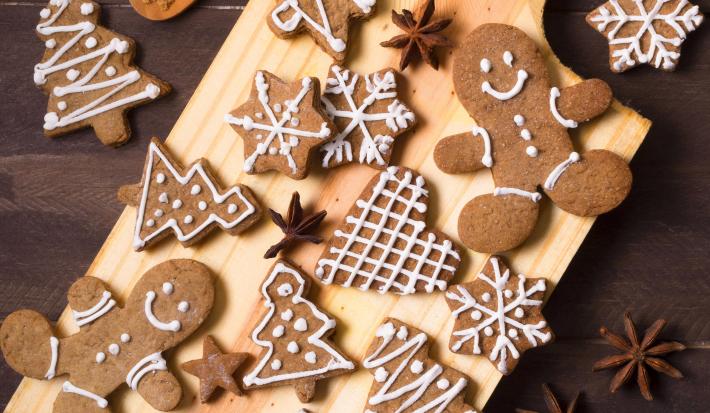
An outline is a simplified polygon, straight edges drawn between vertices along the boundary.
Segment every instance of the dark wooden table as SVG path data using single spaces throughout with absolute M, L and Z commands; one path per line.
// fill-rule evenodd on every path
M 516 406 L 545 411 L 540 385 L 548 381 L 565 402 L 578 390 L 585 392 L 579 412 L 710 412 L 710 203 L 710 86 L 710 22 L 691 35 L 685 44 L 679 70 L 669 75 L 645 67 L 620 76 L 608 71 L 606 41 L 583 22 L 585 14 L 602 0 L 550 0 L 545 16 L 547 35 L 559 58 L 583 77 L 599 77 L 610 83 L 618 99 L 654 121 L 653 128 L 631 165 L 636 178 L 630 198 L 618 209 L 598 220 L 544 311 L 558 338 L 555 344 L 527 353 L 513 375 L 503 380 L 488 404 L 487 412 L 512 412 Z M 44 2 L 36 0 L 19 2 L 0 0 L 0 31 L 3 47 L 0 62 L 0 275 L 0 318 L 19 308 L 33 308 L 56 320 L 66 305 L 66 290 L 75 279 L 84 274 L 122 209 L 115 196 L 117 186 L 135 181 L 142 167 L 146 147 L 151 136 L 166 136 L 240 13 L 245 0 L 206 0 L 180 17 L 166 23 L 152 23 L 136 15 L 124 0 L 102 0 L 104 21 L 111 28 L 136 39 L 139 45 L 138 64 L 174 85 L 172 95 L 131 113 L 133 139 L 119 150 L 103 147 L 88 130 L 55 140 L 42 138 L 41 126 L 47 100 L 31 81 L 32 68 L 44 51 L 33 30 Z M 612 372 L 591 373 L 592 362 L 613 352 L 596 334 L 601 324 L 622 332 L 622 312 L 631 309 L 641 330 L 661 316 L 671 323 L 661 337 L 681 339 L 691 350 L 668 357 L 687 377 L 681 382 L 653 373 L 654 403 L 643 400 L 633 382 L 613 396 L 606 391 Z M 21 378 L 0 362 L 0 405 L 4 408 Z M 695 0 L 705 14 L 710 14 L 710 0 Z

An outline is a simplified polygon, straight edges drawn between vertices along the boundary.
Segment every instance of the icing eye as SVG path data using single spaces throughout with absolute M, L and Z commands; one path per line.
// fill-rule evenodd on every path
M 167 295 L 169 295 L 173 293 L 174 289 L 173 285 L 169 282 L 165 282 L 162 286 L 162 291 Z
M 283 297 L 288 296 L 293 293 L 293 288 L 290 284 L 286 283 L 284 283 L 279 286 L 277 290 L 278 294 Z
M 505 51 L 503 55 L 503 60 L 507 66 L 512 67 L 513 60 L 513 56 L 511 52 L 509 51 Z
M 492 66 L 490 60 L 485 58 L 480 61 L 480 67 L 482 72 L 486 73 L 490 72 Z
M 178 305 L 177 310 L 183 313 L 184 313 L 188 311 L 190 307 L 189 303 L 186 301 L 181 301 Z

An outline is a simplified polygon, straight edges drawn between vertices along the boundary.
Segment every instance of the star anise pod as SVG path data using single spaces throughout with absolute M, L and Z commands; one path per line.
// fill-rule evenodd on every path
M 577 394 L 566 410 L 563 409 L 559 401 L 555 395 L 552 391 L 548 384 L 544 383 L 542 386 L 544 398 L 545 403 L 550 413 L 574 413 L 576 409 L 578 401 L 580 397 L 581 393 L 578 392 Z M 521 409 L 516 409 L 516 413 L 538 413 L 533 411 Z
M 628 311 L 624 316 L 627 340 L 604 327 L 600 327 L 600 334 L 609 344 L 623 353 L 606 357 L 596 362 L 593 367 L 593 371 L 595 371 L 622 366 L 611 380 L 610 391 L 614 393 L 631 378 L 636 370 L 637 380 L 641 393 L 646 400 L 654 400 L 651 393 L 647 366 L 659 372 L 676 379 L 684 378 L 682 373 L 664 360 L 658 357 L 673 352 L 685 350 L 686 348 L 683 344 L 673 341 L 654 344 L 658 336 L 668 321 L 661 319 L 657 320 L 647 329 L 641 342 L 639 342 L 635 326 Z
M 390 47 L 401 49 L 400 71 L 403 71 L 406 67 L 420 56 L 428 64 L 438 71 L 438 60 L 435 53 L 435 47 L 452 47 L 452 44 L 448 38 L 439 33 L 451 24 L 452 19 L 444 19 L 430 22 L 435 10 L 435 0 L 423 0 L 426 2 L 418 9 L 416 17 L 411 11 L 403 9 L 401 14 L 392 11 L 392 22 L 406 33 L 380 43 L 382 47 Z
M 305 241 L 317 244 L 322 243 L 322 237 L 309 234 L 318 227 L 328 213 L 324 210 L 303 218 L 303 210 L 300 201 L 300 196 L 298 192 L 294 192 L 288 210 L 286 220 L 276 211 L 269 209 L 272 221 L 280 228 L 285 235 L 278 243 L 271 246 L 265 253 L 264 258 L 274 258 L 279 252 L 294 243 L 301 241 Z

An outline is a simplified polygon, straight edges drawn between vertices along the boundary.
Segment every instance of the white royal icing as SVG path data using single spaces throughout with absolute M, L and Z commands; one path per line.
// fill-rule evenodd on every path
M 164 282 L 162 285 L 162 289 L 163 293 L 167 295 L 171 295 L 173 293 L 174 289 L 174 287 L 172 283 L 168 282 Z
M 429 232 L 425 240 L 417 238 L 426 228 L 425 222 L 412 219 L 409 214 L 414 210 L 422 214 L 426 213 L 426 205 L 419 199 L 429 195 L 423 187 L 425 183 L 422 176 L 414 177 L 411 171 L 406 171 L 401 180 L 397 177 L 398 167 L 390 167 L 379 175 L 379 180 L 373 189 L 369 200 L 357 199 L 356 205 L 362 212 L 357 216 L 351 215 L 346 217 L 346 222 L 352 225 L 352 232 L 346 233 L 336 229 L 334 237 L 345 239 L 343 248 L 332 247 L 330 252 L 338 256 L 334 259 L 320 259 L 315 274 L 325 285 L 334 282 L 336 271 L 345 271 L 351 275 L 342 285 L 349 288 L 358 277 L 366 278 L 359 288 L 366 291 L 375 280 L 384 283 L 377 291 L 383 294 L 394 288 L 397 294 L 410 294 L 416 292 L 415 286 L 419 280 L 426 283 L 425 290 L 430 293 L 436 288 L 443 290 L 447 287 L 447 282 L 438 278 L 442 271 L 454 272 L 456 268 L 444 263 L 448 257 L 461 260 L 448 238 L 441 243 L 436 242 L 437 235 Z M 380 196 L 386 197 L 389 201 L 384 209 L 374 205 Z M 404 267 L 405 261 L 418 263 L 412 271 Z M 346 257 L 356 258 L 357 262 L 351 265 L 345 263 Z M 393 192 L 386 188 L 389 182 L 395 183 L 396 188 Z M 375 213 L 379 218 L 378 222 L 367 221 Z M 406 284 L 396 281 L 399 276 L 407 277 Z M 380 238 L 383 234 L 388 235 L 387 244 L 383 243 Z M 403 233 L 406 226 L 414 229 L 411 234 Z M 395 246 L 396 241 L 401 241 L 404 246 L 401 250 Z M 396 220 L 396 226 L 391 229 L 385 225 Z M 355 251 L 356 245 L 364 245 L 360 253 Z M 396 263 L 387 262 L 393 256 L 397 257 Z M 409 193 L 409 197 L 405 198 L 402 193 Z M 389 276 L 384 277 L 385 271 L 389 272 Z M 369 237 L 364 237 L 363 233 L 369 233 Z M 401 212 L 395 213 L 395 207 Z M 380 253 L 372 254 L 373 250 Z
M 499 263 L 497 258 L 491 256 L 490 261 L 493 268 L 493 279 L 483 272 L 479 273 L 477 280 L 480 280 L 491 287 L 496 294 L 496 306 L 492 309 L 480 304 L 471 294 L 469 290 L 460 285 L 455 286 L 458 293 L 452 290 L 445 293 L 448 299 L 461 304 L 452 314 L 457 319 L 461 314 L 470 310 L 485 314 L 485 318 L 479 324 L 467 329 L 454 331 L 452 335 L 461 339 L 451 343 L 451 349 L 456 352 L 468 341 L 473 340 L 473 354 L 482 354 L 479 332 L 483 330 L 486 336 L 492 336 L 495 328 L 496 341 L 489 358 L 494 362 L 498 360 L 497 369 L 506 375 L 507 371 L 506 365 L 508 354 L 517 360 L 520 355 L 509 329 L 521 331 L 532 346 L 537 346 L 539 341 L 544 344 L 552 339 L 551 332 L 544 333 L 540 331 L 548 325 L 543 320 L 535 324 L 524 324 L 506 315 L 514 311 L 517 318 L 521 318 L 524 313 L 522 306 L 531 307 L 538 307 L 542 306 L 542 301 L 528 298 L 533 295 L 546 289 L 544 280 L 540 280 L 527 290 L 525 286 L 526 277 L 518 274 L 518 282 L 514 300 L 507 302 L 503 299 L 504 290 L 510 278 L 510 272 L 508 268 L 502 275 Z
M 82 15 L 89 15 L 93 13 L 94 9 L 94 5 L 91 3 L 82 3 L 80 7 L 80 11 Z
M 273 329 L 272 334 L 274 337 L 279 338 L 283 336 L 285 332 L 285 327 L 282 325 L 278 325 Z
M 245 172 L 251 172 L 258 158 L 268 153 L 273 156 L 278 155 L 284 156 L 293 174 L 297 174 L 298 166 L 290 151 L 300 143 L 299 138 L 311 138 L 326 139 L 332 134 L 326 122 L 322 123 L 319 131 L 309 131 L 285 126 L 288 121 L 293 119 L 294 114 L 299 111 L 299 107 L 308 93 L 313 90 L 313 84 L 311 78 L 302 78 L 302 88 L 294 99 L 288 101 L 286 109 L 281 113 L 280 104 L 274 104 L 274 110 L 270 105 L 269 86 L 262 71 L 257 71 L 255 79 L 255 83 L 258 93 L 258 99 L 270 124 L 256 122 L 249 115 L 239 118 L 229 114 L 225 115 L 226 122 L 243 128 L 248 131 L 255 130 L 267 132 L 267 136 L 258 143 L 254 152 L 245 157 L 243 168 Z M 280 112 L 280 118 L 273 112 Z M 280 110 L 275 110 L 277 105 Z
M 56 374 L 56 368 L 58 360 L 58 355 L 59 341 L 56 337 L 52 336 L 49 338 L 50 344 L 51 355 L 50 360 L 50 365 L 44 377 L 49 380 L 53 378 Z
M 578 125 L 577 121 L 566 119 L 560 114 L 558 110 L 556 101 L 560 96 L 560 90 L 556 87 L 552 87 L 550 92 L 549 105 L 550 110 L 554 118 L 563 126 L 567 128 L 576 128 Z
M 490 82 L 484 81 L 481 86 L 482 91 L 499 100 L 506 101 L 516 96 L 521 92 L 528 77 L 527 71 L 520 69 L 517 73 L 517 77 L 516 82 L 510 90 L 501 92 L 491 86 Z M 505 63 L 512 68 L 513 55 L 508 51 L 506 51 L 503 58 Z M 480 66 L 483 68 L 483 61 Z
M 118 344 L 114 343 L 113 343 L 109 345 L 108 349 L 109 353 L 115 356 L 119 354 L 120 350 L 120 346 Z
M 62 391 L 67 393 L 71 393 L 94 400 L 99 408 L 104 409 L 108 406 L 108 401 L 98 395 L 87 390 L 82 389 L 74 385 L 68 381 L 65 381 L 62 386 Z
M 303 318 L 299 318 L 294 324 L 294 328 L 295 330 L 300 332 L 304 332 L 308 329 L 308 325 L 306 320 Z
M 156 297 L 156 293 L 153 291 L 148 291 L 146 294 L 146 298 L 144 308 L 144 312 L 147 319 L 152 326 L 160 330 L 165 331 L 169 331 L 176 332 L 180 330 L 181 324 L 179 320 L 173 320 L 167 323 L 160 321 L 153 313 L 152 308 L 152 304 Z
M 444 368 L 439 364 L 435 362 L 425 373 L 422 361 L 414 358 L 417 353 L 427 342 L 427 335 L 421 332 L 408 340 L 396 333 L 393 323 L 389 322 L 378 327 L 376 335 L 383 342 L 363 362 L 364 368 L 375 369 L 375 379 L 379 382 L 384 383 L 377 392 L 368 399 L 368 404 L 374 406 L 400 399 L 399 406 L 396 412 L 404 412 L 411 406 L 420 401 L 423 394 L 427 392 L 434 381 L 444 372 Z M 466 378 L 460 378 L 455 385 L 423 406 L 419 407 L 416 411 L 421 412 L 431 411 L 442 412 L 467 386 Z M 401 374 L 407 367 L 419 377 L 409 383 L 395 384 Z M 396 338 L 402 341 L 401 345 L 383 355 L 385 350 Z M 385 365 L 398 359 L 404 355 L 400 363 L 395 363 L 391 372 L 384 370 Z
M 190 306 L 188 302 L 186 301 L 181 301 L 178 305 L 177 310 L 183 313 L 187 312 L 190 308 Z
M 488 59 L 485 58 L 480 61 L 480 68 L 483 73 L 489 73 L 492 67 L 491 61 Z
M 496 187 L 494 190 L 494 196 L 498 196 L 513 195 L 520 196 L 528 198 L 532 201 L 537 203 L 542 198 L 541 194 L 537 192 L 531 192 L 516 188 L 502 187 Z
M 530 146 L 526 147 L 526 154 L 531 157 L 537 157 L 538 155 L 538 149 L 534 146 Z
M 96 363 L 100 364 L 104 362 L 106 359 L 106 354 L 103 352 L 98 352 L 95 359 L 96 361 Z
M 576 152 L 571 152 L 568 158 L 556 166 L 547 178 L 544 184 L 544 188 L 547 190 L 552 190 L 558 180 L 562 175 L 572 164 L 580 161 L 580 155 Z
M 302 296 L 306 282 L 299 272 L 279 262 L 274 268 L 262 286 L 262 294 L 265 299 L 264 306 L 268 309 L 268 313 L 254 330 L 251 336 L 253 341 L 258 345 L 267 349 L 266 353 L 253 370 L 244 376 L 243 382 L 246 388 L 255 385 L 266 385 L 271 383 L 319 376 L 333 370 L 345 369 L 350 370 L 354 369 L 353 363 L 346 359 L 321 338 L 335 328 L 336 322 L 318 309 L 313 303 Z M 303 304 L 308 308 L 313 316 L 322 322 L 322 326 L 307 337 L 307 344 L 320 349 L 331 356 L 326 364 L 319 367 L 315 366 L 314 369 L 289 372 L 267 376 L 263 375 L 264 369 L 274 353 L 274 344 L 270 341 L 259 339 L 259 336 L 276 312 L 276 306 L 267 291 L 281 273 L 288 273 L 299 283 L 297 291 L 291 296 L 290 300 L 294 305 Z M 288 351 L 296 349 L 289 342 Z M 279 368 L 275 368 L 272 362 L 272 370 L 278 370 L 282 367 L 279 361 Z M 312 360 L 311 364 L 315 364 L 315 353 Z M 292 314 L 287 318 L 291 320 Z M 286 366 L 288 371 L 291 366 Z
M 126 377 L 126 382 L 131 389 L 135 391 L 138 387 L 140 381 L 144 375 L 152 371 L 163 370 L 167 370 L 167 365 L 160 352 L 156 352 L 145 357 L 135 364 L 128 373 Z
M 334 119 L 341 118 L 350 120 L 349 124 L 338 133 L 334 140 L 323 145 L 321 151 L 325 153 L 322 162 L 323 167 L 327 167 L 332 158 L 339 164 L 345 161 L 353 162 L 352 144 L 347 138 L 358 130 L 362 136 L 362 140 L 358 157 L 358 163 L 376 164 L 382 166 L 386 165 L 383 155 L 389 152 L 394 141 L 394 137 L 387 135 L 379 135 L 373 136 L 369 126 L 375 123 L 384 122 L 390 131 L 395 132 L 408 127 L 415 119 L 415 115 L 403 104 L 397 98 L 397 86 L 394 72 L 388 71 L 382 76 L 376 74 L 363 76 L 368 94 L 360 103 L 356 101 L 355 90 L 361 78 L 359 74 L 346 70 L 335 65 L 331 67 L 332 76 L 327 79 L 322 99 L 327 114 Z M 372 113 L 371 107 L 376 101 L 388 100 L 387 112 Z M 335 96 L 342 95 L 347 103 L 347 108 L 337 107 L 330 100 L 329 95 Z
M 92 322 L 105 314 L 109 311 L 116 305 L 116 301 L 111 298 L 111 293 L 108 291 L 104 291 L 101 298 L 98 303 L 89 309 L 84 311 L 72 311 L 75 322 L 79 327 Z
M 220 194 L 209 176 L 206 172 L 201 162 L 194 164 L 184 176 L 180 174 L 161 151 L 155 143 L 151 142 L 148 157 L 144 180 L 144 186 L 137 214 L 133 245 L 135 249 L 142 248 L 149 241 L 169 229 L 173 230 L 178 240 L 182 242 L 190 240 L 211 224 L 216 222 L 226 230 L 234 227 L 255 213 L 256 209 L 243 194 L 238 186 L 234 186 L 224 194 Z M 146 210 L 155 156 L 162 162 L 175 180 L 182 185 L 188 185 L 197 174 L 209 190 L 213 201 L 219 204 L 231 199 L 234 194 L 245 206 L 239 215 L 226 219 L 219 216 L 215 213 L 211 213 L 207 219 L 189 232 L 184 232 L 175 219 L 170 219 L 161 226 L 144 237 L 140 237 L 146 215 Z M 156 181 L 159 185 L 167 179 L 163 173 L 157 173 Z M 202 209 L 202 200 L 199 206 L 201 210 L 207 209 L 206 203 Z
M 514 66 L 513 65 L 513 58 L 514 58 L 511 52 L 509 51 L 505 51 L 503 55 L 503 60 L 506 65 L 510 67 Z
M 55 13 L 36 26 L 37 32 L 43 36 L 49 36 L 59 33 L 77 33 L 46 61 L 34 66 L 34 80 L 37 85 L 45 85 L 47 76 L 60 71 L 68 69 L 67 76 L 72 83 L 64 86 L 57 86 L 50 92 L 58 97 L 75 94 L 83 94 L 87 92 L 111 88 L 106 93 L 70 113 L 60 117 L 56 112 L 48 112 L 44 118 L 44 129 L 49 130 L 64 127 L 141 100 L 157 98 L 160 93 L 160 87 L 150 82 L 145 89 L 135 94 L 110 101 L 112 97 L 140 79 L 140 72 L 132 70 L 114 79 L 90 83 L 113 53 L 124 54 L 128 52 L 129 43 L 113 37 L 105 46 L 82 55 L 67 60 L 62 57 L 96 28 L 95 24 L 87 20 L 70 25 L 54 26 L 73 0 L 57 0 L 51 3 L 57 7 Z M 73 67 L 96 59 L 95 65 L 81 78 L 77 80 L 79 73 Z M 80 6 L 82 14 L 87 15 L 93 13 L 93 4 L 85 3 Z M 96 38 L 90 37 L 85 44 L 89 48 L 96 47 Z
M 491 145 L 491 140 L 489 135 L 486 129 L 481 127 L 473 127 L 472 132 L 473 136 L 479 136 L 482 138 L 484 145 L 484 155 L 482 156 L 481 163 L 485 166 L 489 168 L 493 167 L 493 161 L 491 153 L 492 152 Z

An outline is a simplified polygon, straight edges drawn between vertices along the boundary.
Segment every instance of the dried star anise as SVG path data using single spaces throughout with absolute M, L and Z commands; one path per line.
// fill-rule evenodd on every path
M 641 393 L 646 400 L 654 400 L 651 392 L 647 366 L 659 372 L 676 379 L 683 378 L 682 373 L 664 360 L 657 357 L 668 353 L 685 350 L 685 346 L 678 342 L 664 342 L 653 345 L 661 331 L 668 322 L 662 319 L 657 320 L 647 329 L 641 342 L 639 342 L 635 326 L 628 311 L 624 316 L 626 334 L 628 341 L 622 337 L 611 332 L 605 327 L 600 327 L 600 335 L 612 346 L 624 353 L 606 357 L 596 362 L 593 367 L 593 372 L 624 365 L 614 376 L 610 385 L 610 390 L 613 394 L 625 383 L 629 380 L 636 370 L 638 383 Z
M 563 409 L 559 401 L 550 388 L 548 384 L 544 383 L 542 386 L 544 398 L 545 403 L 550 413 L 574 413 L 576 409 L 578 401 L 580 397 L 579 391 L 565 411 Z M 516 413 L 537 413 L 529 410 L 520 409 L 516 409 Z
M 448 38 L 438 33 L 450 25 L 452 18 L 430 22 L 435 10 L 435 0 L 423 0 L 426 2 L 418 9 L 416 17 L 411 11 L 403 9 L 402 14 L 392 11 L 392 22 L 406 33 L 381 43 L 381 46 L 402 49 L 400 64 L 400 70 L 402 71 L 419 56 L 428 64 L 438 71 L 438 60 L 435 53 L 435 47 L 453 47 Z
M 328 213 L 324 210 L 303 218 L 303 210 L 300 201 L 300 196 L 298 192 L 294 192 L 288 210 L 286 220 L 276 211 L 269 209 L 272 221 L 280 228 L 285 235 L 281 241 L 271 246 L 264 255 L 264 258 L 273 258 L 282 250 L 296 242 L 305 241 L 317 244 L 322 243 L 322 237 L 308 234 L 318 227 Z

